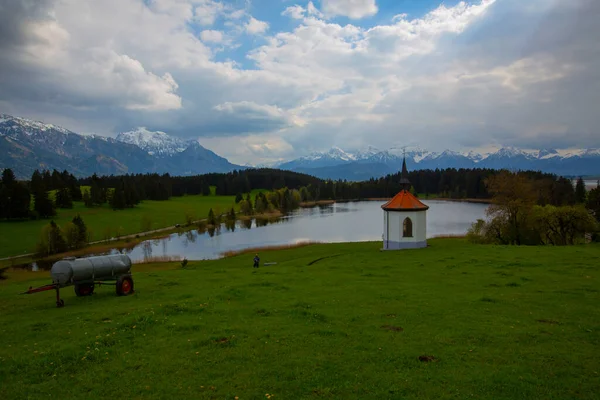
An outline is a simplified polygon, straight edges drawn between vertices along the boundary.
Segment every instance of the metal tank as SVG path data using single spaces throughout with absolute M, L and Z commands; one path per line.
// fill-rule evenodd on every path
M 117 295 L 122 296 L 126 296 L 134 293 L 134 283 L 131 274 L 132 262 L 128 255 L 116 254 L 118 255 L 98 256 L 83 258 L 76 258 L 72 257 L 63 259 L 55 263 L 52 267 L 50 272 L 52 279 L 52 284 L 46 285 L 36 288 L 31 287 L 26 291 L 21 294 L 29 294 L 52 290 L 56 290 L 56 304 L 59 308 L 64 306 L 64 300 L 60 299 L 60 288 L 73 285 L 77 296 L 89 296 L 94 293 L 95 285 L 115 285 Z
M 54 283 L 63 287 L 70 284 L 75 284 L 85 282 L 91 282 L 99 280 L 115 280 L 120 276 L 130 274 L 132 262 L 128 255 L 118 254 L 119 255 L 98 256 L 86 258 L 66 258 L 55 263 L 51 270 L 51 276 Z

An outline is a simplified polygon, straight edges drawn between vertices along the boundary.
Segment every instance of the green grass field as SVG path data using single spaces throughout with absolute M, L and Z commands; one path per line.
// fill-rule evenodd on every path
M 184 196 L 182 197 L 174 197 L 167 201 L 144 201 L 134 208 L 114 211 L 107 205 L 95 208 L 86 208 L 82 202 L 74 202 L 74 209 L 57 209 L 57 216 L 53 218 L 58 225 L 62 225 L 72 220 L 75 215 L 79 213 L 91 232 L 91 241 L 102 240 L 107 236 L 111 237 L 116 236 L 119 230 L 124 235 L 142 232 L 142 220 L 147 217 L 151 222 L 151 229 L 157 229 L 185 222 L 185 215 L 188 211 L 199 219 L 207 217 L 210 208 L 219 209 L 223 212 L 228 211 L 234 204 L 234 196 Z M 44 219 L 40 220 L 0 222 L 0 258 L 33 252 L 40 236 L 42 227 L 51 221 Z
M 434 239 L 427 249 L 380 253 L 380 243 L 313 245 L 301 248 L 260 253 L 263 262 L 278 262 L 254 271 L 251 254 L 215 261 L 191 262 L 185 270 L 176 264 L 134 266 L 135 295 L 117 298 L 111 286 L 100 287 L 92 297 L 78 298 L 70 287 L 63 291 L 65 308 L 55 308 L 53 292 L 19 296 L 27 287 L 49 283 L 49 272 L 10 272 L 8 281 L 0 281 L 0 399 L 35 398 L 230 399 L 418 399 L 548 399 L 597 399 L 600 385 L 600 273 L 600 245 L 565 247 L 508 247 L 471 245 L 460 239 Z

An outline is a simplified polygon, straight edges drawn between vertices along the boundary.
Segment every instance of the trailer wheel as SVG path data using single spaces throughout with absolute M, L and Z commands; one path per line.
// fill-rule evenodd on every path
M 116 284 L 116 289 L 117 295 L 121 296 L 125 296 L 130 294 L 133 293 L 134 289 L 134 285 L 133 280 L 130 276 L 124 276 L 120 278 L 119 278 Z
M 93 294 L 94 290 L 94 283 L 88 283 L 86 284 L 76 284 L 74 288 L 75 292 L 77 296 L 88 296 Z

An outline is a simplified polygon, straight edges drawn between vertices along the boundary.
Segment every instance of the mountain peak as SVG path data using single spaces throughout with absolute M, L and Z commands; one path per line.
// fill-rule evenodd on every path
M 164 132 L 160 131 L 151 131 L 144 127 L 139 127 L 131 131 L 121 133 L 117 135 L 116 140 L 124 143 L 133 144 L 141 148 L 146 151 L 151 155 L 162 157 L 169 156 L 183 151 L 196 141 L 185 141 L 176 137 L 171 136 Z

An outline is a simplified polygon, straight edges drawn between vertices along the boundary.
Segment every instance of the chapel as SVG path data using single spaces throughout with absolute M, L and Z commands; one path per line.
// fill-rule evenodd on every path
M 396 250 L 418 248 L 423 248 L 427 246 L 426 235 L 426 214 L 429 207 L 417 199 L 410 191 L 411 184 L 408 178 L 408 173 L 404 156 L 402 167 L 401 178 L 400 182 L 401 186 L 401 191 L 394 196 L 391 200 L 381 206 L 383 210 L 384 217 L 383 250 Z

